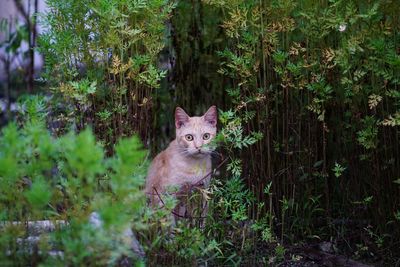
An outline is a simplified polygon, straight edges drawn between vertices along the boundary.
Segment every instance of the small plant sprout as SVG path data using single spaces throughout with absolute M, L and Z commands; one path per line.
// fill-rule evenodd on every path
M 400 210 L 398 210 L 394 215 L 395 219 L 398 221 L 400 221 Z
M 336 162 L 334 168 L 333 166 L 332 170 L 334 173 L 335 177 L 337 177 L 337 178 L 341 176 L 346 169 L 347 168 L 340 165 L 340 164 Z
M 270 182 L 266 185 L 264 189 L 264 193 L 269 196 L 270 196 L 272 192 L 271 193 L 272 181 Z
M 367 206 L 372 203 L 373 199 L 373 196 L 367 196 L 369 197 L 366 197 L 363 199 L 363 203 L 366 207 Z
M 283 245 L 282 247 L 282 245 L 280 245 L 280 244 L 275 247 L 275 253 L 277 261 L 282 261 L 284 258 L 286 251 L 286 250 Z

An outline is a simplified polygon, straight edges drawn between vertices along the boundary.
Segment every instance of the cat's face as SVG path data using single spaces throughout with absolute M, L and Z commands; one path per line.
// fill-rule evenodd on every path
M 217 110 L 215 106 L 211 106 L 208 110 L 203 116 L 199 117 L 189 117 L 182 108 L 177 107 L 175 113 L 176 139 L 180 148 L 182 154 L 188 156 L 201 158 L 207 156 L 213 152 L 212 146 L 208 145 L 215 136 L 217 131 L 216 124 L 217 126 Z

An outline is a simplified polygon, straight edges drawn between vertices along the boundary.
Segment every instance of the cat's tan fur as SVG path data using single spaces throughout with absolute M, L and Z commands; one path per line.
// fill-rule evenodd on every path
M 145 191 L 150 197 L 152 204 L 160 203 L 160 199 L 156 193 L 162 194 L 169 187 L 177 187 L 179 189 L 186 185 L 191 185 L 196 183 L 209 173 L 211 172 L 211 157 L 212 149 L 208 146 L 203 146 L 209 143 L 216 136 L 217 112 L 216 106 L 212 106 L 202 117 L 189 117 L 184 110 L 178 107 L 175 112 L 176 139 L 171 142 L 167 149 L 158 154 L 154 159 L 150 167 L 146 181 L 146 186 Z M 204 180 L 204 185 L 208 185 L 210 177 Z M 190 141 L 187 135 L 192 135 L 193 139 Z M 211 135 L 208 139 L 204 140 L 207 134 Z

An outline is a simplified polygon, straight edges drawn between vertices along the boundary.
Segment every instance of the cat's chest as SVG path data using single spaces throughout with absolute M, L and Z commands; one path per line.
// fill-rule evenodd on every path
M 211 169 L 211 160 L 207 159 L 208 160 L 204 160 L 196 162 L 191 162 L 190 164 L 186 163 L 181 163 L 175 164 L 171 174 L 171 182 L 177 184 L 183 184 L 187 183 L 194 184 L 198 182 L 203 179 L 206 175 L 210 173 Z

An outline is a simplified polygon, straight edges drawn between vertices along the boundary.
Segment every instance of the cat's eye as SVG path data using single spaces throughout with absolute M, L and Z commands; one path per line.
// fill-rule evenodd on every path
M 193 141 L 194 137 L 193 139 L 193 135 L 189 134 L 187 134 L 186 136 L 185 134 L 185 139 L 188 141 Z
M 205 133 L 203 136 L 203 140 L 208 140 L 210 138 L 210 134 L 209 133 Z

